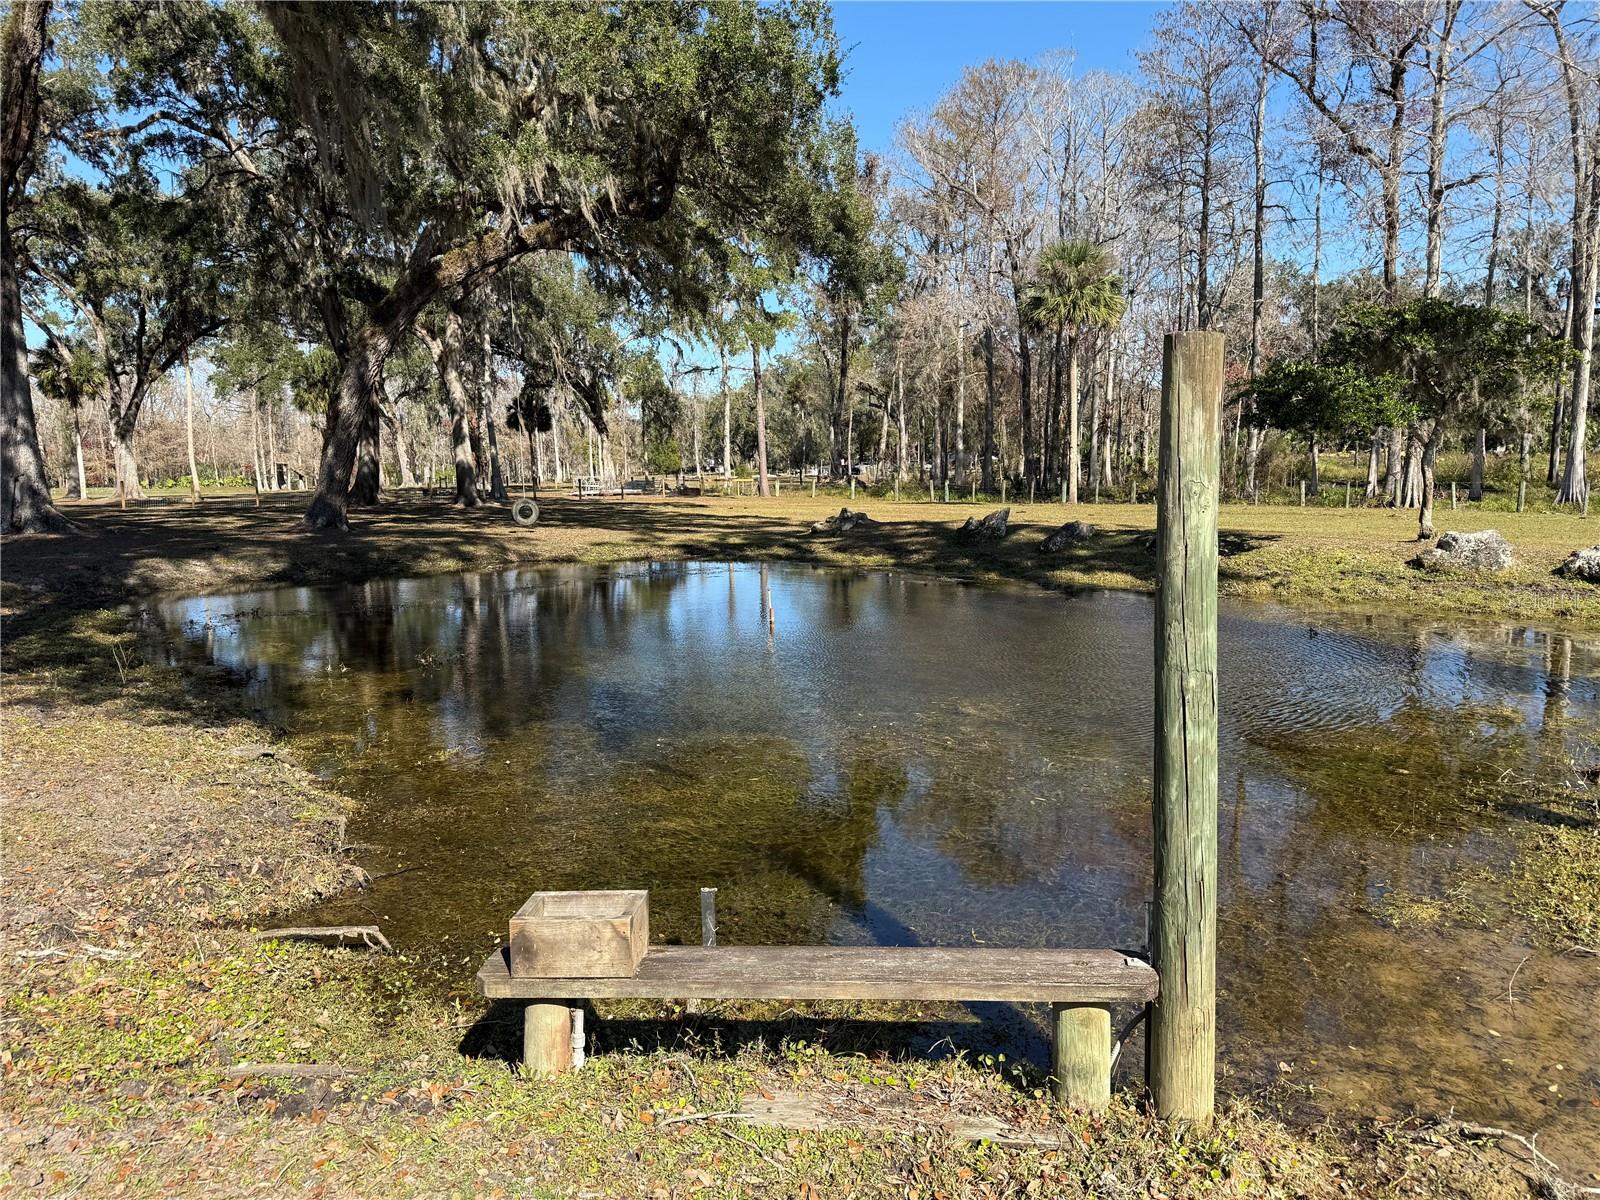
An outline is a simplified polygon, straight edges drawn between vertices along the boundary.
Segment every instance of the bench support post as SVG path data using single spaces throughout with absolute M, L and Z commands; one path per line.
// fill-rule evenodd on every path
M 1109 1007 L 1055 1003 L 1053 1007 L 1053 1061 L 1054 1093 L 1057 1099 L 1084 1111 L 1101 1111 L 1109 1104 L 1111 1075 L 1111 1019 Z
M 564 1073 L 572 1068 L 572 1010 L 568 1003 L 541 1001 L 529 1004 L 525 1010 L 524 1027 L 524 1066 L 529 1073 L 538 1076 L 550 1076 Z

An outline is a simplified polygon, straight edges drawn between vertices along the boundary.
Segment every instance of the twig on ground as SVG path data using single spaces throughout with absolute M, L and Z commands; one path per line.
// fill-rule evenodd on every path
M 1514 970 L 1508 982 L 1508 987 L 1507 991 L 1509 1003 L 1515 1003 L 1513 989 L 1515 981 L 1522 968 L 1531 957 L 1531 953 L 1524 956 L 1517 966 Z
M 699 1112 L 679 1115 L 660 1121 L 659 1125 L 663 1127 L 678 1124 L 693 1122 L 722 1120 L 736 1117 L 740 1115 L 737 1110 L 712 1112 Z
M 338 1064 L 299 1063 L 242 1063 L 228 1068 L 225 1075 L 230 1079 L 238 1079 L 256 1077 L 312 1078 L 338 1078 L 358 1074 L 354 1069 Z
M 283 939 L 316 940 L 327 940 L 342 944 L 360 944 L 370 949 L 380 949 L 387 953 L 393 953 L 393 947 L 376 925 L 353 925 L 347 926 L 313 927 L 287 927 L 262 930 L 255 935 L 258 940 Z
M 1600 1188 L 1583 1186 L 1567 1182 L 1559 1165 L 1538 1149 L 1532 1138 L 1501 1128 L 1456 1122 L 1453 1128 L 1463 1136 L 1510 1140 L 1522 1146 L 1532 1157 L 1536 1165 L 1561 1182 L 1562 1186 L 1582 1195 L 1600 1195 Z

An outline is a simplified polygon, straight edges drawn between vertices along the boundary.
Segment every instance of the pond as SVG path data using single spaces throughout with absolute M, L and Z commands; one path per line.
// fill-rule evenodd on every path
M 718 886 L 719 934 L 725 942 L 1142 947 L 1150 884 L 1152 602 L 1147 596 L 979 588 L 893 574 L 705 562 L 513 571 L 177 600 L 150 610 L 151 628 L 174 661 L 237 668 L 264 721 L 290 732 L 327 779 L 362 803 L 350 830 L 376 883 L 313 914 L 324 922 L 378 921 L 392 940 L 462 987 L 527 892 L 551 888 L 649 887 L 653 931 L 672 940 L 698 940 L 698 888 Z M 1540 1147 L 1571 1165 L 1600 1161 L 1600 1007 L 1596 961 L 1534 950 L 1506 933 L 1391 929 L 1374 915 L 1388 893 L 1434 897 L 1506 866 L 1520 818 L 1468 802 L 1507 772 L 1538 773 L 1574 750 L 1574 727 L 1600 713 L 1600 641 L 1515 626 L 1460 626 L 1224 602 L 1220 619 L 1221 797 L 1220 1039 L 1224 1071 L 1245 1085 L 1274 1080 L 1317 1105 L 1381 1112 L 1414 1107 L 1541 1134 Z M 972 1030 L 1003 1048 L 1042 1057 L 1039 1013 Z

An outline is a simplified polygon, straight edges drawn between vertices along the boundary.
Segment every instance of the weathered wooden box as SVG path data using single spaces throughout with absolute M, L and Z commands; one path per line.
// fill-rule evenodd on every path
M 634 976 L 648 945 L 648 892 L 644 890 L 534 892 L 510 921 L 510 974 L 515 977 L 594 978 Z

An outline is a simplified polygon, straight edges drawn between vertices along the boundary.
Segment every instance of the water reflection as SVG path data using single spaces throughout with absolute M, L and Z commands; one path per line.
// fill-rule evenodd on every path
M 1139 946 L 1149 888 L 1151 625 L 1146 597 L 978 590 L 889 575 L 726 564 L 653 564 L 615 570 L 525 570 L 170 602 L 154 612 L 158 635 L 174 658 L 238 667 L 265 716 L 299 734 L 328 774 L 365 803 L 353 837 L 371 844 L 376 886 L 321 915 L 380 919 L 395 941 L 472 960 L 527 892 L 539 887 L 651 887 L 653 927 L 674 940 L 697 936 L 697 888 L 719 886 L 719 930 L 726 941 Z M 1404 934 L 1376 925 L 1366 907 L 1392 887 L 1425 896 L 1507 860 L 1514 815 L 1462 801 L 1490 795 L 1503 771 L 1537 772 L 1573 750 L 1573 719 L 1600 713 L 1600 645 L 1515 625 L 1472 630 L 1370 617 L 1306 618 L 1274 607 L 1224 604 L 1221 619 L 1221 1038 L 1229 1068 L 1248 1078 L 1292 1077 L 1373 1105 L 1414 1102 L 1545 1132 L 1541 1147 L 1600 1159 L 1588 1118 L 1600 1090 L 1594 964 L 1536 953 L 1507 997 L 1506 980 L 1528 950 L 1487 934 Z

